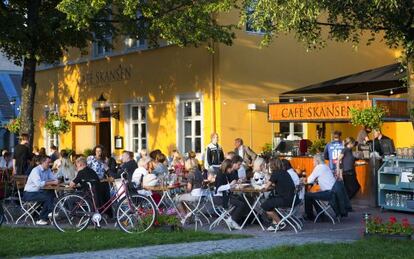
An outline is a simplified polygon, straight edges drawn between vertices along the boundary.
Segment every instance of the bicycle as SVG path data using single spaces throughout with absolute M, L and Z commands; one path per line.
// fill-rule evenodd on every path
M 99 208 L 97 206 L 94 191 L 91 182 L 86 182 L 87 187 L 82 196 L 80 193 L 70 193 L 60 198 L 54 207 L 52 214 L 53 222 L 56 228 L 62 232 L 79 232 L 85 229 L 91 221 L 96 228 L 100 228 L 100 222 L 102 219 L 102 215 L 116 203 L 118 203 L 116 214 L 117 225 L 125 232 L 130 233 L 142 233 L 148 230 L 154 224 L 157 212 L 156 207 L 148 197 L 138 194 L 130 194 L 124 172 L 121 176 L 122 180 L 121 186 L 113 197 Z
M 5 219 L 5 216 L 2 202 L 0 200 L 0 227 Z

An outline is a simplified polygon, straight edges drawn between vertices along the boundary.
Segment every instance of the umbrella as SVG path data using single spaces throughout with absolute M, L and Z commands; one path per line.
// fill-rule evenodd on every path
M 291 91 L 283 93 L 283 95 L 310 94 L 343 94 L 374 93 L 377 95 L 389 95 L 401 93 L 406 93 L 407 89 L 404 85 L 403 79 L 406 75 L 405 70 L 401 67 L 400 63 L 396 63 L 385 66 L 341 77 L 301 88 Z M 391 88 L 393 91 L 390 93 Z

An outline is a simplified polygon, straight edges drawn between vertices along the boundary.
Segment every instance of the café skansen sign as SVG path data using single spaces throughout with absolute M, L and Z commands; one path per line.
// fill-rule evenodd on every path
M 96 87 L 104 85 L 104 86 L 110 83 L 121 81 L 129 80 L 131 78 L 132 70 L 132 65 L 127 65 L 120 64 L 116 67 L 111 69 L 105 70 L 87 72 L 81 76 L 78 82 L 81 85 L 95 86 Z
M 329 102 L 289 103 L 270 103 L 268 106 L 268 120 L 271 122 L 309 122 L 313 121 L 317 122 L 322 121 L 349 121 L 351 116 L 350 111 L 351 108 L 364 109 L 372 106 L 372 102 L 368 100 L 359 100 L 357 101 Z

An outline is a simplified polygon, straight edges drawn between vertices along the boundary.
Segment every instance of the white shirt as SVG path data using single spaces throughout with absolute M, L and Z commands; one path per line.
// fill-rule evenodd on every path
M 299 176 L 298 175 L 295 171 L 295 170 L 291 168 L 292 169 L 287 170 L 287 171 L 291 177 L 295 186 L 298 186 L 300 182 Z
M 148 171 L 143 167 L 138 167 L 134 172 L 132 176 L 132 182 L 138 186 L 141 185 L 141 180 L 143 177 L 144 176 L 148 174 Z
M 244 154 L 244 149 L 242 144 L 240 147 L 239 145 L 238 151 L 238 155 L 243 158 Z
M 244 166 L 243 165 L 241 166 L 240 167 L 238 171 L 238 177 L 241 181 L 242 180 L 246 179 L 246 170 Z
M 336 181 L 332 172 L 330 168 L 325 164 L 318 164 L 313 170 L 307 181 L 309 183 L 314 183 L 316 179 L 317 180 L 320 187 L 321 191 L 324 191 L 331 190 Z

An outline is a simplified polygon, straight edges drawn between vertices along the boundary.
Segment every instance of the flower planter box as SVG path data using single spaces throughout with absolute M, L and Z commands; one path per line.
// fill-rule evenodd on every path
M 412 239 L 411 235 L 405 234 L 406 235 L 392 234 L 387 234 L 373 233 L 375 234 L 370 233 L 366 234 L 365 232 L 364 237 L 365 238 L 381 238 L 385 239 L 402 240 L 410 240 Z

